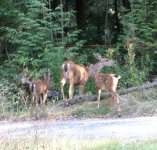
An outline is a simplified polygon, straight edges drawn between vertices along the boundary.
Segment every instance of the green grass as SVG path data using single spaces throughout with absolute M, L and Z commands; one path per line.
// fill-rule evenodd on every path
M 106 106 L 102 105 L 98 110 L 97 107 L 96 102 L 95 105 L 90 105 L 86 107 L 87 106 L 83 105 L 85 107 L 80 106 L 80 107 L 74 109 L 71 113 L 72 116 L 77 117 L 91 117 L 91 113 L 93 117 L 96 116 L 94 117 L 98 116 L 101 116 L 106 114 L 111 110 Z
M 3 139 L 5 140 L 0 140 L 0 150 L 156 150 L 157 148 L 157 141 L 149 141 L 133 142 L 125 143 L 120 141 L 110 140 L 101 140 L 79 139 L 78 140 L 74 139 L 61 138 L 51 139 L 42 139 L 36 138 L 33 140 L 23 139 L 15 140 Z

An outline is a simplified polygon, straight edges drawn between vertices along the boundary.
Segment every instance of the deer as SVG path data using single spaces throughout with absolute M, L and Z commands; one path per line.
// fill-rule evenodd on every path
M 91 64 L 90 69 L 92 73 L 91 73 L 95 80 L 95 84 L 97 93 L 97 103 L 98 101 L 97 107 L 99 110 L 100 102 L 100 98 L 102 90 L 107 90 L 111 92 L 112 100 L 112 101 L 117 103 L 118 113 L 120 113 L 121 109 L 119 105 L 119 100 L 117 92 L 117 88 L 119 80 L 122 77 L 116 74 L 107 74 L 99 73 L 102 68 L 103 67 L 99 67 L 99 65 L 95 64 L 97 65 L 92 65 Z M 106 60 L 106 58 L 102 58 L 100 54 L 98 53 L 93 53 L 94 57 L 99 61 L 101 62 Z M 120 114 L 119 115 L 120 117 Z
M 99 109 L 100 104 L 100 100 L 101 92 L 104 90 L 108 90 L 111 94 L 113 103 L 114 102 L 116 102 L 118 113 L 118 115 L 121 111 L 121 109 L 119 105 L 119 100 L 118 96 L 119 96 L 117 93 L 117 88 L 119 80 L 122 77 L 116 74 L 110 74 L 96 73 L 94 77 L 96 90 L 97 92 L 97 108 Z
M 79 95 L 83 95 L 84 88 L 88 80 L 88 78 L 93 76 L 93 71 L 90 70 L 95 69 L 97 73 L 98 72 L 105 66 L 113 66 L 114 64 L 114 62 L 112 60 L 105 58 L 99 62 L 94 65 L 95 66 L 85 67 L 85 66 L 81 64 L 77 64 L 70 60 L 66 61 L 62 64 L 61 71 L 61 91 L 63 99 L 65 99 L 64 92 L 64 86 L 67 82 L 68 83 L 70 84 L 68 94 L 69 92 L 69 99 L 73 99 L 74 87 L 78 85 L 79 87 Z
M 44 77 L 43 75 L 44 79 L 43 80 L 39 79 L 31 81 L 26 78 L 27 77 L 22 77 L 21 82 L 22 80 L 22 84 L 27 84 L 29 85 L 29 89 L 31 96 L 31 101 L 33 107 L 34 105 L 34 100 L 36 100 L 36 108 L 38 108 L 38 103 L 40 102 L 41 105 L 43 101 L 43 103 L 44 107 L 47 99 L 49 86 L 50 86 L 50 71 L 49 69 L 47 73 L 44 73 Z

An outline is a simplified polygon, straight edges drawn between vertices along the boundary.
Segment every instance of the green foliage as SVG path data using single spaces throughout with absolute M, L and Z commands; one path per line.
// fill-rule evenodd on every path
M 21 113 L 28 110 L 28 104 L 29 98 L 27 94 L 20 88 L 17 87 L 17 82 L 16 84 L 14 83 L 10 83 L 10 82 L 6 80 L 2 80 L 0 83 L 0 104 L 1 102 L 0 109 L 0 119 L 5 118 L 7 118 L 7 115 L 11 117 L 11 116 L 20 115 L 17 113 Z
M 60 73 L 60 67 L 64 60 L 72 58 L 74 59 L 77 54 L 78 49 L 83 46 L 84 41 L 78 40 L 78 35 L 80 31 L 75 29 L 74 25 L 70 24 L 70 20 L 74 17 L 74 11 L 63 12 L 63 5 L 61 4 L 54 10 L 48 8 L 46 2 L 28 0 L 28 1 L 17 2 L 17 4 L 10 8 L 6 4 L 11 5 L 10 1 L 6 2 L 0 12 L 0 16 L 4 22 L 4 24 L 1 24 L 1 31 L 3 34 L 1 40 L 2 43 L 6 38 L 8 42 L 6 44 L 7 49 L 11 52 L 8 57 L 9 57 L 1 67 L 0 73 L 1 77 L 6 78 L 14 79 L 17 73 L 23 74 L 25 73 L 29 76 L 33 78 L 38 78 L 42 72 L 46 71 L 48 68 L 51 70 L 55 85 L 53 85 L 59 87 Z M 8 24 L 8 22 L 5 17 L 10 19 L 13 24 Z M 65 27 L 68 32 L 65 35 L 64 31 Z M 73 45 L 68 48 L 66 48 L 66 45 Z
M 110 110 L 108 106 L 103 104 L 101 105 L 99 109 L 97 109 L 97 104 L 95 103 L 94 105 L 96 106 L 84 107 L 86 108 L 81 107 L 76 109 L 71 112 L 71 115 L 74 117 L 91 117 L 91 113 L 92 115 L 93 116 L 103 116 L 107 114 L 107 112 L 108 114 Z
M 154 23 L 154 19 L 157 17 L 156 14 L 156 9 L 154 8 L 154 4 L 156 4 L 156 0 L 150 1 L 140 0 L 142 1 L 133 0 L 131 3 L 131 8 L 132 8 L 130 12 L 126 11 L 123 10 L 125 9 L 121 9 L 123 15 L 121 21 L 121 22 L 123 26 L 123 34 L 119 36 L 119 41 L 121 41 L 126 44 L 123 49 L 123 53 L 121 53 L 123 56 L 123 62 L 119 61 L 120 64 L 124 64 L 119 68 L 121 68 L 121 72 L 123 72 L 122 77 L 125 80 L 123 81 L 125 86 L 134 86 L 142 83 L 148 80 L 149 77 L 152 72 L 156 73 L 155 69 L 156 61 L 155 62 L 156 56 L 156 49 L 155 51 L 156 43 L 156 35 L 157 37 L 156 27 Z
M 157 17 L 156 0 L 137 0 L 127 1 L 129 7 L 124 6 L 123 4 L 115 3 L 119 1 L 108 1 L 98 1 L 88 0 L 83 3 L 84 7 L 82 29 L 85 29 L 82 31 L 77 28 L 77 18 L 80 13 L 70 9 L 75 7 L 76 2 L 72 1 L 57 2 L 58 5 L 52 9 L 48 0 L 26 0 L 17 1 L 11 0 L 0 0 L 0 35 L 1 33 L 0 42 L 0 80 L 3 81 L 5 80 L 12 84 L 16 85 L 17 89 L 15 87 L 15 97 L 18 92 L 20 84 L 19 83 L 21 76 L 25 74 L 33 79 L 37 78 L 49 68 L 52 74 L 52 81 L 51 86 L 55 88 L 60 88 L 60 69 L 63 62 L 67 59 L 73 60 L 78 63 L 88 66 L 97 62 L 93 57 L 93 52 L 98 52 L 103 56 L 114 60 L 116 64 L 114 67 L 106 67 L 101 71 L 104 73 L 116 73 L 121 75 L 120 87 L 126 87 L 135 86 L 144 82 L 156 75 L 157 71 L 156 66 L 157 52 L 156 48 L 157 44 L 156 40 L 157 36 Z M 85 88 L 85 93 L 95 93 L 95 88 L 93 79 L 90 79 Z M 104 44 L 117 44 L 110 46 Z M 117 12 L 119 17 L 115 19 Z M 8 96 L 8 101 L 12 101 L 11 100 Z M 118 41 L 114 40 L 118 37 Z M 91 44 L 95 46 L 87 46 Z M 102 44 L 101 47 L 97 44 Z M 117 27 L 119 23 L 120 27 Z

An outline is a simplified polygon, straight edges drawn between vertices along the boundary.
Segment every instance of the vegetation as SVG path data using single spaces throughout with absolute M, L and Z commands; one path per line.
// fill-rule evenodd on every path
M 127 150 L 136 150 L 140 149 L 145 150 L 152 150 L 156 149 L 157 144 L 155 140 L 154 141 L 150 141 L 134 142 L 122 143 L 121 141 L 111 140 L 110 141 L 104 140 L 92 140 L 88 139 L 86 140 L 78 139 L 80 140 L 72 139 L 59 138 L 57 139 L 41 139 L 37 137 L 36 139 L 32 140 L 31 141 L 27 139 L 19 140 L 12 140 L 6 139 L 4 140 L 0 140 L 1 146 L 1 148 L 9 150 L 16 149 L 30 150 L 32 149 L 34 150 L 43 149 L 52 150 L 50 149 L 57 150 L 74 150 L 72 149 L 82 150 L 86 149 L 87 150 L 109 150 L 107 149 L 116 150 L 122 150 L 120 149 Z
M 38 113 L 38 119 L 53 120 L 63 119 L 84 118 L 117 118 L 118 116 L 116 107 L 112 104 L 111 97 L 107 99 L 105 99 L 100 101 L 100 107 L 101 108 L 97 109 L 97 101 L 85 101 L 84 103 L 78 104 L 63 108 L 55 105 L 56 101 L 55 99 L 48 99 L 48 100 L 45 112 L 42 108 Z M 0 120 L 8 120 L 12 121 L 25 120 L 35 120 L 36 118 L 36 112 L 35 108 L 32 112 L 30 104 L 30 100 L 28 100 L 28 95 L 22 90 L 19 91 L 18 94 L 13 93 L 13 89 L 12 91 L 11 88 L 14 89 L 15 85 L 16 84 L 12 84 L 11 86 L 10 84 L 10 89 L 5 88 L 4 93 L 1 98 L 0 101 Z M 119 97 L 121 110 L 122 110 L 122 117 L 125 118 L 131 117 L 150 116 L 155 116 L 157 113 L 157 105 L 156 101 L 157 93 L 157 89 L 155 88 L 153 89 L 147 89 L 129 94 L 124 95 Z M 10 97 L 5 96 L 5 92 L 9 92 L 6 95 Z
M 1 112 L 11 112 L 26 111 L 28 107 L 29 97 L 24 95 L 27 93 L 21 88 L 20 80 L 22 75 L 26 75 L 32 79 L 38 78 L 49 68 L 52 74 L 52 80 L 51 87 L 59 89 L 60 87 L 60 68 L 64 60 L 71 59 L 78 63 L 88 66 L 97 61 L 93 59 L 93 52 L 97 53 L 98 52 L 105 57 L 112 59 L 117 63 L 113 68 L 107 67 L 102 70 L 104 72 L 114 72 L 122 76 L 119 88 L 124 88 L 141 84 L 147 81 L 152 81 L 157 73 L 156 60 L 157 55 L 156 48 L 156 44 L 157 32 L 156 28 L 157 19 L 156 0 L 102 0 L 98 1 L 94 0 L 75 0 L 77 1 L 69 0 L 26 0 L 0 0 L 0 35 L 0 88 Z M 85 89 L 85 93 L 95 93 L 94 83 L 92 79 L 90 79 Z M 73 113 L 76 114 L 80 111 Z

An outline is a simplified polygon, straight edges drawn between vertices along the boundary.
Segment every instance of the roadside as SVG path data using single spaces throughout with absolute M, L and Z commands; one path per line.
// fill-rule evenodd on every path
M 57 107 L 59 106 L 54 104 L 53 100 L 49 99 L 47 104 L 46 111 L 43 111 L 42 109 L 38 112 L 39 120 L 60 120 L 75 119 L 98 118 L 109 119 L 118 118 L 117 112 L 115 107 L 112 105 L 111 100 L 112 99 L 108 98 L 100 101 L 100 107 L 101 108 L 97 109 L 97 102 L 95 101 L 90 101 L 86 100 L 82 103 L 79 103 L 71 106 L 65 107 Z M 157 90 L 156 88 L 152 88 L 150 89 L 144 90 L 124 95 L 119 97 L 120 101 L 121 113 L 121 118 L 130 118 L 148 116 L 156 116 L 157 114 Z M 35 118 L 36 114 L 34 109 L 34 112 L 30 111 L 30 102 L 27 102 L 27 103 L 23 105 L 22 104 L 19 106 L 23 109 L 13 110 L 9 110 L 8 112 L 6 108 L 5 110 L 5 103 L 3 103 L 2 108 L 0 112 L 0 120 L 3 121 L 29 121 L 37 119 Z M 57 102 L 60 103 L 60 101 Z

